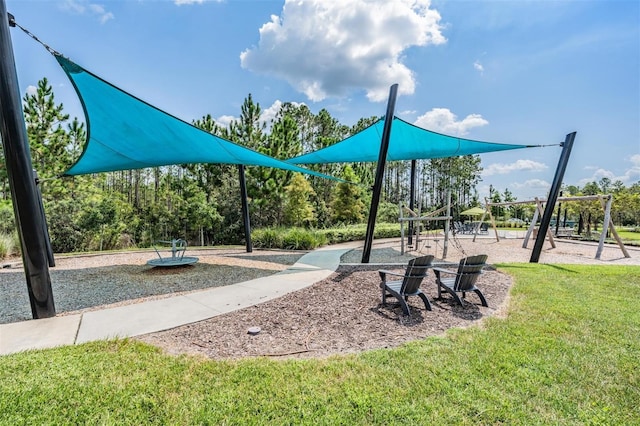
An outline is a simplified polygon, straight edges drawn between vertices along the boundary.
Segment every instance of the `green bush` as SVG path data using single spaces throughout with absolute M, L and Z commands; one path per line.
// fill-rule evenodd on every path
M 320 230 L 309 230 L 301 228 L 265 228 L 257 229 L 252 231 L 252 237 L 253 245 L 258 248 L 274 248 L 300 250 L 310 250 L 328 244 L 336 244 L 344 242 L 364 240 L 366 235 L 366 224 L 358 224 L 356 225 L 347 225 L 339 227 Z M 376 225 L 374 238 L 396 238 L 400 236 L 400 228 L 398 223 L 381 223 Z
M 358 225 L 353 225 L 327 229 L 319 231 L 325 235 L 328 243 L 333 244 L 352 241 L 364 240 L 366 235 L 366 224 L 356 224 Z M 400 236 L 400 227 L 398 223 L 380 223 L 375 226 L 374 238 L 395 238 Z
M 295 228 L 286 232 L 282 237 L 284 249 L 301 250 L 308 250 L 316 248 L 322 245 L 326 244 L 326 239 L 323 235 L 313 231 L 306 230 L 299 228 Z
M 326 244 L 328 239 L 320 232 L 301 228 L 263 228 L 252 231 L 252 237 L 253 245 L 258 248 L 274 248 L 300 250 L 310 250 Z
M 253 245 L 258 248 L 282 248 L 283 245 L 282 230 L 283 229 L 267 228 L 260 229 L 254 230 L 251 232 Z

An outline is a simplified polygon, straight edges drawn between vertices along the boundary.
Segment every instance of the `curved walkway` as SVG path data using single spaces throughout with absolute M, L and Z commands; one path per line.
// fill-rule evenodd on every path
M 273 275 L 231 285 L 155 300 L 83 313 L 0 325 L 0 355 L 8 354 L 32 349 L 40 349 L 106 339 L 130 337 L 160 331 L 203 320 L 270 300 L 290 292 L 302 289 L 326 278 L 338 268 L 342 255 L 350 250 L 359 246 L 362 242 L 352 242 L 322 248 L 306 254 L 297 262 L 286 270 Z

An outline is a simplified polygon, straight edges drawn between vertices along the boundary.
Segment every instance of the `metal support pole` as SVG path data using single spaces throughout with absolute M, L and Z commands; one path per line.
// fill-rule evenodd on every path
M 55 261 L 54 254 L 52 248 L 50 239 L 50 235 L 46 221 L 46 217 L 42 200 L 42 194 L 40 185 L 40 181 L 37 172 L 34 168 L 33 172 L 34 176 L 34 180 L 37 190 L 38 205 L 42 216 L 44 228 L 43 231 L 45 239 L 49 267 L 55 267 Z
M 245 169 L 243 164 L 238 165 L 240 186 L 241 194 L 241 202 L 243 219 L 245 235 L 246 245 L 246 252 L 251 254 L 252 250 L 251 228 L 250 221 L 246 183 L 245 176 Z
M 9 183 L 12 194 L 14 213 L 21 244 L 23 262 L 33 319 L 54 317 L 56 314 L 48 265 L 47 242 L 43 231 L 45 226 L 38 199 L 38 192 L 35 182 L 21 100 L 13 50 L 10 37 L 9 25 L 14 19 L 8 17 L 4 0 L 0 0 L 0 129 Z
M 554 207 L 558 198 L 563 178 L 575 138 L 576 131 L 566 135 L 564 143 L 562 144 L 563 148 L 549 194 L 542 218 L 539 230 L 530 259 L 530 263 L 538 263 L 544 241 L 544 235 L 547 234 Z
M 556 219 L 555 232 L 555 234 L 557 237 L 559 230 L 560 225 L 561 209 L 562 204 L 559 200 L 558 205 Z M 562 197 L 562 191 L 559 192 L 559 197 Z
M 383 180 L 385 165 L 394 113 L 397 94 L 398 84 L 394 84 L 390 87 L 390 91 L 380 148 L 375 179 L 373 189 L 372 199 L 370 207 L 365 241 L 361 263 L 369 263 L 370 255 L 373 242 L 374 231 L 377 212 Z

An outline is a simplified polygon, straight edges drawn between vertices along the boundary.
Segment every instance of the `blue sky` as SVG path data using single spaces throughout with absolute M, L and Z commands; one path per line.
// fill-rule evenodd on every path
M 352 125 L 361 117 L 384 115 L 389 86 L 399 83 L 396 115 L 408 121 L 437 132 L 493 142 L 535 144 L 551 144 L 563 141 L 567 133 L 578 131 L 564 183 L 577 186 L 606 177 L 629 185 L 640 180 L 640 1 L 452 1 L 400 0 L 228 1 L 150 0 L 111 1 L 93 0 L 4 0 L 17 21 L 55 49 L 87 69 L 136 96 L 189 122 L 209 113 L 222 124 L 239 115 L 242 102 L 250 92 L 269 120 L 281 102 L 304 102 L 315 114 L 324 107 L 343 124 Z M 502 192 L 506 187 L 521 200 L 547 194 L 558 161 L 560 147 L 482 154 L 483 180 L 478 188 L 481 197 L 487 196 L 489 184 Z M 31 90 L 43 76 L 48 78 L 58 99 L 72 117 L 83 115 L 72 87 L 52 56 L 15 27 L 11 32 L 21 93 Z

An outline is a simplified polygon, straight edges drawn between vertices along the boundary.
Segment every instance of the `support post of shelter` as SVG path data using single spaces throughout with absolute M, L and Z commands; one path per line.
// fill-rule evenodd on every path
M 243 220 L 245 236 L 246 244 L 246 252 L 251 254 L 252 250 L 251 229 L 247 193 L 245 175 L 245 169 L 243 164 L 238 165 L 240 186 L 241 194 L 241 201 Z
M 393 84 L 390 89 L 389 99 L 387 107 L 378 160 L 376 174 L 373 189 L 372 199 L 370 207 L 364 247 L 361 263 L 369 263 L 370 255 L 373 242 L 374 231 L 377 212 L 382 187 L 385 164 L 391 132 L 397 94 L 398 84 Z
M 43 220 L 43 224 L 44 228 L 43 230 L 45 241 L 47 253 L 48 260 L 48 264 L 51 268 L 55 266 L 55 260 L 53 251 L 50 239 L 50 235 L 46 221 L 46 217 L 42 200 L 42 195 L 40 185 L 40 183 L 37 172 L 34 168 L 33 172 L 34 176 L 34 182 L 36 186 L 37 190 L 37 198 L 38 204 Z
M 47 245 L 44 233 L 44 218 L 40 209 L 33 171 L 16 70 L 10 35 L 9 25 L 13 25 L 13 17 L 7 13 L 5 1 L 0 0 L 0 130 L 10 189 L 12 194 L 14 213 L 22 250 L 22 256 L 33 319 L 54 317 L 56 314 L 48 265 Z
M 553 209 L 558 198 L 563 178 L 575 138 L 577 132 L 573 132 L 567 135 L 563 144 L 563 148 L 549 194 L 549 195 L 542 218 L 538 236 L 536 239 L 530 260 L 530 263 L 537 263 L 539 260 L 544 240 L 541 236 L 546 234 L 549 229 L 549 225 L 553 214 Z

